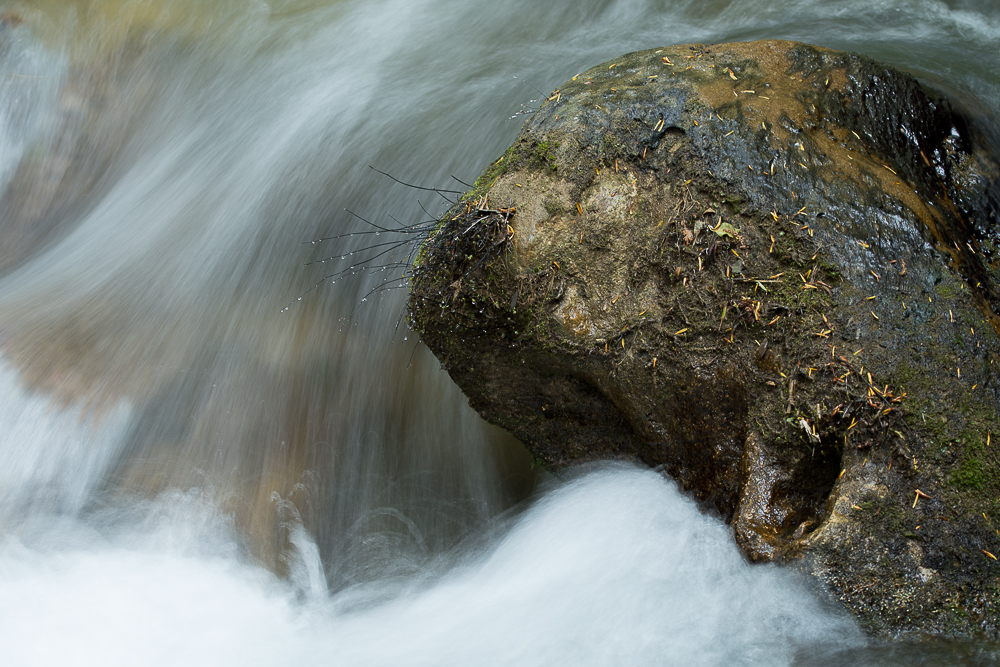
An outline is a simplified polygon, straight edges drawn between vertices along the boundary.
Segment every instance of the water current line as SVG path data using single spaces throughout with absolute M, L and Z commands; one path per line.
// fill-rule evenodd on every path
M 389 293 L 379 307 L 357 308 L 382 277 L 361 274 L 320 289 L 279 317 L 278 310 L 329 270 L 307 265 L 301 242 L 365 229 L 344 207 L 375 221 L 422 219 L 414 193 L 371 180 L 370 163 L 407 182 L 451 185 L 451 174 L 470 181 L 511 143 L 525 94 L 514 75 L 548 91 L 585 68 L 621 53 L 673 43 L 784 36 L 860 51 L 948 82 L 994 106 L 1000 100 L 999 17 L 992 3 L 821 1 L 537 2 L 258 0 L 211 1 L 9 0 L 0 11 L 0 279 L 0 339 L 8 366 L 0 372 L 0 644 L 10 665 L 594 664 L 781 665 L 861 647 L 858 630 L 787 571 L 749 566 L 738 556 L 725 526 L 704 515 L 658 474 L 626 468 L 595 471 L 528 497 L 536 480 L 518 443 L 481 422 L 426 349 L 402 346 L 392 327 L 405 295 Z M 349 236 L 338 254 L 349 257 L 365 240 Z

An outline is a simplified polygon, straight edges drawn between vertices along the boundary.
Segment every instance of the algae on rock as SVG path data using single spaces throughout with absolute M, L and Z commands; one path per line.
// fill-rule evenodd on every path
M 1000 455 L 991 435 L 997 433 L 998 280 L 995 255 L 998 165 L 972 119 L 907 75 L 860 56 L 790 42 L 766 41 L 712 46 L 686 45 L 629 54 L 579 75 L 552 93 L 522 129 L 514 144 L 447 215 L 425 246 L 413 277 L 409 317 L 479 413 L 519 437 L 540 462 L 554 469 L 596 459 L 628 459 L 663 468 L 708 507 L 732 523 L 736 541 L 750 559 L 798 561 L 877 636 L 924 633 L 999 635 L 1000 588 Z

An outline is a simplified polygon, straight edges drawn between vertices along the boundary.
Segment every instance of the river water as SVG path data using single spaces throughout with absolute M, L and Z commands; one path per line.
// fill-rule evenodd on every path
M 459 190 L 505 149 L 543 93 L 583 70 L 625 52 L 676 43 L 788 38 L 874 55 L 975 102 L 990 115 L 1000 101 L 1000 6 L 991 0 L 621 0 L 366 0 L 15 0 L 0 3 L 0 432 L 0 639 L 5 665 L 670 665 L 843 665 L 994 664 L 993 648 L 969 644 L 868 645 L 854 625 L 793 572 L 744 563 L 721 522 L 703 514 L 658 473 L 620 466 L 591 467 L 558 481 L 536 471 L 516 440 L 482 422 L 405 323 L 401 265 L 411 247 L 362 220 L 386 227 L 416 224 L 443 210 L 446 194 L 403 187 L 369 165 L 410 183 Z M 368 262 L 376 245 L 390 254 Z

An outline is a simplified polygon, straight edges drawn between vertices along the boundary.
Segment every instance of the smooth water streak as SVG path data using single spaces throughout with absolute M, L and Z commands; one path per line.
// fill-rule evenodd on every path
M 440 195 L 406 188 L 368 169 L 368 164 L 416 185 L 459 189 L 504 151 L 537 100 L 575 74 L 621 53 L 675 43 L 787 38 L 868 53 L 995 108 L 1000 100 L 1000 10 L 991 2 L 684 0 L 561 1 L 357 0 L 11 0 L 0 4 L 0 336 L 6 368 L 0 377 L 0 631 L 28 665 L 85 659 L 111 665 L 157 654 L 165 663 L 344 662 L 364 664 L 574 663 L 583 649 L 594 663 L 762 664 L 801 661 L 804 645 L 830 643 L 830 652 L 857 645 L 858 634 L 786 573 L 749 567 L 738 558 L 720 524 L 699 514 L 657 475 L 629 471 L 601 472 L 526 500 L 537 482 L 530 459 L 511 437 L 481 422 L 429 352 L 398 324 L 406 289 L 370 294 L 387 276 L 360 269 L 324 283 L 322 277 L 358 261 L 371 228 L 345 209 L 389 227 L 428 220 L 448 205 Z M 308 241 L 346 234 L 333 245 Z

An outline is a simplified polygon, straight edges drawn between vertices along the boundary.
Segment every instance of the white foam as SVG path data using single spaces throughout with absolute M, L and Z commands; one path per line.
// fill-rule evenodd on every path
M 881 55 L 998 98 L 995 60 L 1000 21 L 991 3 L 966 0 L 959 11 L 933 0 L 904 3 L 866 0 L 773 2 L 714 0 L 549 3 L 396 1 L 274 3 L 275 18 L 232 22 L 245 35 L 224 67 L 194 46 L 157 63 L 156 109 L 139 117 L 136 138 L 56 243 L 0 283 L 4 324 L 41 337 L 85 304 L 109 305 L 108 354 L 131 355 L 180 376 L 199 367 L 201 347 L 224 350 L 223 367 L 248 349 L 278 370 L 302 363 L 286 342 L 314 325 L 318 349 L 330 350 L 335 317 L 308 318 L 304 306 L 278 320 L 274 312 L 325 274 L 303 269 L 300 241 L 363 226 L 336 217 L 361 196 L 362 212 L 375 220 L 416 211 L 415 194 L 369 177 L 370 162 L 420 184 L 448 183 L 449 173 L 471 178 L 510 144 L 517 127 L 504 121 L 531 92 L 513 74 L 543 90 L 614 54 L 676 42 L 788 37 Z M 544 497 L 495 542 L 426 563 L 391 547 L 345 549 L 346 570 L 366 571 L 365 554 L 412 559 L 414 568 L 381 568 L 397 576 L 329 593 L 320 549 L 300 526 L 291 530 L 290 581 L 281 581 L 248 561 L 228 518 L 216 512 L 210 491 L 173 492 L 153 501 L 86 512 L 107 499 L 95 495 L 120 453 L 132 415 L 125 403 L 97 424 L 79 409 L 60 411 L 20 388 L 14 373 L 0 369 L 0 663 L 14 665 L 555 665 L 788 665 L 802 647 L 859 645 L 854 625 L 826 609 L 790 572 L 744 563 L 723 524 L 704 515 L 657 474 L 620 469 L 590 474 Z M 457 389 L 441 379 L 406 384 L 407 353 L 381 367 L 390 317 L 366 312 L 350 323 L 362 331 L 364 354 L 347 347 L 353 366 L 326 381 L 353 388 L 344 402 L 324 408 L 323 420 L 356 420 L 342 440 L 372 431 L 371 443 L 403 432 L 410 441 L 370 452 L 400 465 L 386 473 L 363 457 L 343 475 L 346 503 L 382 503 L 380 492 L 408 478 L 443 469 L 435 494 L 409 494 L 435 514 L 466 501 L 469 526 L 500 504 L 501 493 L 463 425 L 474 423 Z M 33 66 L 37 46 L 3 57 L 4 74 L 44 74 L 48 79 L 0 79 L 0 187 L 31 146 L 59 141 L 58 128 L 43 128 L 56 114 L 63 65 L 52 55 Z M 422 398 L 419 423 L 380 393 L 394 385 Z M 365 516 L 398 516 L 425 553 L 427 541 L 403 508 L 365 508 Z M 331 300 L 353 312 L 353 293 L 330 284 Z
M 421 578 L 385 582 L 297 603 L 294 583 L 285 584 L 241 559 L 225 523 L 191 494 L 164 497 L 143 530 L 136 530 L 137 521 L 92 520 L 93 535 L 67 543 L 53 535 L 29 545 L 9 541 L 0 550 L 0 640 L 9 664 L 26 665 L 321 665 L 648 665 L 784 665 L 804 646 L 861 644 L 854 625 L 823 608 L 788 571 L 747 565 L 735 550 L 725 525 L 704 515 L 658 474 L 619 468 L 588 475 L 546 497 L 519 518 L 507 535 L 486 553 L 470 552 L 444 573 L 429 568 Z M 299 535 L 298 547 L 308 553 L 306 535 Z

